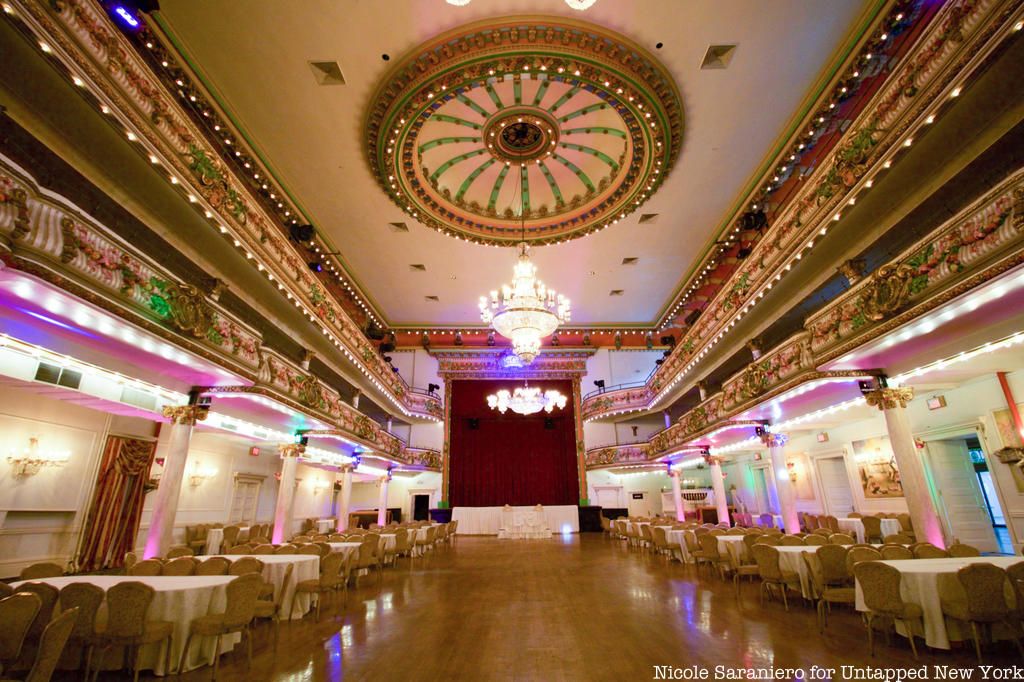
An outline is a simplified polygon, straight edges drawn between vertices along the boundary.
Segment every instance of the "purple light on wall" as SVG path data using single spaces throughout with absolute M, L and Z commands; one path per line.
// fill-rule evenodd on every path
M 140 22 L 128 9 L 121 5 L 117 5 L 113 9 L 114 14 L 125 24 L 132 28 L 139 28 Z

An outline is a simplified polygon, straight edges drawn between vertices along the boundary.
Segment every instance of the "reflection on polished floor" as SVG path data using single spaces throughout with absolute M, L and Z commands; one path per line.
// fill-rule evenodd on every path
M 866 636 L 858 617 L 848 610 L 834 612 L 824 637 L 817 632 L 813 608 L 793 603 L 788 614 L 779 602 L 758 606 L 757 589 L 752 582 L 744 586 L 742 604 L 736 602 L 731 583 L 693 574 L 693 569 L 628 550 L 596 534 L 558 536 L 548 541 L 509 542 L 489 537 L 461 537 L 453 548 L 438 551 L 410 572 L 405 564 L 385 573 L 381 588 L 372 578 L 350 595 L 348 609 L 328 609 L 318 625 L 311 617 L 281 627 L 279 647 L 273 650 L 268 627 L 259 628 L 253 671 L 247 671 L 242 646 L 223 658 L 219 677 L 224 680 L 615 680 L 653 679 L 653 665 L 755 667 L 796 667 L 856 665 L 903 666 L 939 664 L 973 666 L 970 647 L 947 652 L 922 651 L 921 661 L 914 661 L 905 640 L 895 637 L 892 646 L 881 644 L 873 660 L 868 655 Z M 1013 664 L 1015 655 L 1009 643 L 988 648 L 986 663 Z M 183 676 L 185 680 L 209 680 L 210 670 L 205 668 Z

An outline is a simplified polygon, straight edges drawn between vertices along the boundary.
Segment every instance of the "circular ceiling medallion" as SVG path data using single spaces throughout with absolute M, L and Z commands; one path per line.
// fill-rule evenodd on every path
M 649 53 L 621 36 L 589 24 L 550 17 L 516 17 L 477 23 L 446 34 L 420 47 L 398 63 L 372 99 L 365 129 L 370 165 L 383 189 L 402 210 L 423 224 L 450 235 L 482 243 L 509 245 L 521 242 L 524 227 L 528 243 L 553 243 L 582 236 L 616 223 L 641 206 L 661 184 L 678 156 L 683 134 L 683 112 L 679 94 L 669 74 Z

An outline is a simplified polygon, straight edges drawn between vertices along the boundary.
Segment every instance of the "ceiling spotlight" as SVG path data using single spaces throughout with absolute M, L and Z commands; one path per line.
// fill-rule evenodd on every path
M 471 0 L 446 0 L 447 3 L 456 6 L 464 6 L 468 5 Z
M 584 11 L 588 9 L 595 4 L 596 0 L 565 0 L 567 5 L 571 8 L 578 11 Z

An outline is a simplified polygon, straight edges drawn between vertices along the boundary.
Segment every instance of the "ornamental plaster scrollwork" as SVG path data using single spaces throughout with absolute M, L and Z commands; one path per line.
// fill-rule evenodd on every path
M 905 264 L 883 265 L 872 274 L 866 287 L 862 288 L 858 303 L 866 319 L 875 322 L 885 319 L 895 313 L 907 303 L 911 293 L 911 284 L 916 272 L 913 267 Z
M 162 411 L 163 416 L 171 421 L 175 424 L 184 425 L 194 425 L 199 421 L 205 420 L 209 412 L 209 405 L 198 405 L 165 406 Z

